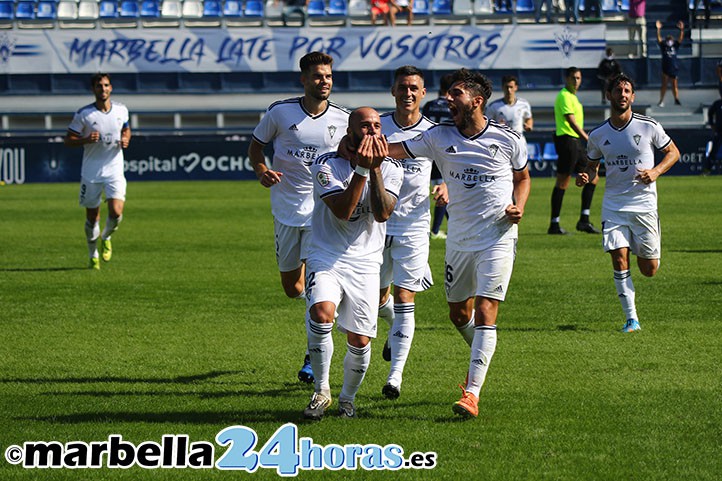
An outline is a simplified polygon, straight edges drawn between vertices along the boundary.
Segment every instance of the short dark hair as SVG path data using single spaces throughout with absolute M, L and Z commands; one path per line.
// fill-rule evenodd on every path
M 607 91 L 610 92 L 617 86 L 622 83 L 629 83 L 631 86 L 633 94 L 635 92 L 635 88 L 634 81 L 630 77 L 623 73 L 621 73 L 612 77 L 607 81 L 606 88 Z
M 568 67 L 565 71 L 565 79 L 568 78 L 574 74 L 581 71 L 582 70 L 577 67 L 573 66 L 572 67 Z
M 322 52 L 315 51 L 307 54 L 303 56 L 300 60 L 300 69 L 302 73 L 307 73 L 312 66 L 321 65 L 328 65 L 332 66 L 334 61 L 332 57 Z
M 451 85 L 461 82 L 465 88 L 471 92 L 475 96 L 482 96 L 484 100 L 482 106 L 485 106 L 491 96 L 492 90 L 492 83 L 486 76 L 476 71 L 472 71 L 462 68 L 452 73 Z
M 112 84 L 110 75 L 107 73 L 98 72 L 91 77 L 91 88 L 94 88 L 95 86 L 101 79 L 106 78 L 107 78 L 110 84 L 111 82 Z
M 502 77 L 501 81 L 502 85 L 512 81 L 518 85 L 520 83 L 515 75 L 506 75 Z
M 394 84 L 399 77 L 412 76 L 419 76 L 424 81 L 424 75 L 422 71 L 416 67 L 411 65 L 405 65 L 396 69 L 394 75 Z
M 444 75 L 443 75 L 440 80 L 439 93 L 441 95 L 445 95 L 448 91 L 452 84 L 452 79 L 453 75 L 452 73 L 448 73 Z

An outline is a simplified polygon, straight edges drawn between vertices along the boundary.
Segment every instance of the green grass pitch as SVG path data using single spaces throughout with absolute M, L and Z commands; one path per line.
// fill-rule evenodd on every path
M 331 416 L 315 424 L 300 419 L 312 389 L 295 381 L 305 345 L 304 304 L 284 297 L 275 263 L 268 191 L 254 182 L 136 182 L 129 185 L 125 218 L 114 238 L 114 258 L 98 272 L 87 270 L 82 211 L 77 205 L 76 184 L 43 184 L 0 187 L 0 452 L 24 441 L 103 441 L 115 433 L 132 442 L 160 441 L 163 434 L 187 434 L 191 441 L 213 442 L 216 434 L 227 426 L 244 425 L 256 430 L 261 445 L 284 423 L 297 423 L 300 435 L 320 444 L 399 444 L 406 453 L 436 451 L 438 458 L 435 470 L 301 472 L 298 479 L 507 480 L 718 480 L 722 471 L 722 228 L 722 177 L 663 177 L 659 182 L 663 245 L 662 267 L 655 279 L 644 278 L 633 268 L 642 332 L 630 335 L 617 332 L 625 320 L 614 290 L 610 257 L 602 252 L 599 236 L 578 233 L 564 237 L 546 235 L 552 179 L 535 179 L 520 232 L 518 255 L 507 301 L 500 307 L 498 347 L 481 397 L 479 419 L 456 420 L 450 407 L 459 397 L 469 351 L 448 320 L 443 290 L 443 241 L 432 241 L 431 263 L 437 286 L 417 296 L 417 330 L 400 398 L 392 402 L 380 396 L 389 365 L 381 359 L 382 338 L 374 342 L 370 369 L 357 398 L 358 419 L 344 421 Z M 27 469 L 9 464 L 3 455 L 0 459 L 0 480 L 276 479 L 276 471 L 263 468 L 254 473 L 183 469 Z M 580 190 L 571 186 L 564 203 L 562 226 L 573 230 L 579 208 Z M 335 397 L 340 389 L 345 341 L 337 332 L 331 385 Z M 592 218 L 598 226 L 603 182 L 596 195 Z M 216 458 L 225 450 L 216 445 Z

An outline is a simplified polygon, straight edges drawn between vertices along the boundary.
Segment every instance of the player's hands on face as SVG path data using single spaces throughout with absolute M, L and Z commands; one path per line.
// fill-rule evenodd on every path
M 90 133 L 90 135 L 86 138 L 88 139 L 88 143 L 96 143 L 100 141 L 100 133 L 96 131 L 94 131 Z
M 260 183 L 265 187 L 270 187 L 281 182 L 281 180 L 283 173 L 275 171 L 268 169 L 263 173 L 259 179 Z
M 653 182 L 658 178 L 659 174 L 652 169 L 648 169 L 644 170 L 638 170 L 638 174 L 634 177 L 645 184 L 649 184 Z
M 446 184 L 442 183 L 433 187 L 432 192 L 433 197 L 437 206 L 444 206 L 448 205 L 448 190 Z
M 375 153 L 375 146 L 374 137 L 365 135 L 361 140 L 357 148 L 355 160 L 357 165 L 361 167 L 370 169 L 373 168 Z
M 507 218 L 511 223 L 518 224 L 521 220 L 523 216 L 523 211 L 519 209 L 516 205 L 511 204 L 506 208 L 505 213 Z
M 379 135 L 377 136 L 373 136 L 373 147 L 374 157 L 372 165 L 373 169 L 374 168 L 380 167 L 381 164 L 388 155 L 388 144 L 384 136 Z

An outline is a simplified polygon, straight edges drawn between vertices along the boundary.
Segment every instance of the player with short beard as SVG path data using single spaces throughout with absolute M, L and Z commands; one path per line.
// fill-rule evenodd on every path
M 313 186 L 310 171 L 310 167 L 318 156 L 335 149 L 346 131 L 349 111 L 329 101 L 333 83 L 332 72 L 333 58 L 321 52 L 312 52 L 300 58 L 301 80 L 305 95 L 276 102 L 271 105 L 254 131 L 248 154 L 261 185 L 271 189 L 271 206 L 274 219 L 274 229 L 277 261 L 285 294 L 290 298 L 304 299 L 304 269 L 311 229 L 311 216 L 313 209 Z M 307 351 L 304 363 L 298 374 L 298 380 L 311 384 L 314 379 Z M 265 146 L 273 141 L 274 153 L 271 168 L 266 165 L 263 150 Z
M 605 251 L 610 253 L 614 272 L 614 283 L 627 320 L 622 329 L 623 333 L 641 330 L 636 310 L 635 291 L 630 272 L 630 252 L 636 255 L 639 269 L 644 276 L 651 277 L 655 275 L 660 265 L 661 245 L 661 235 L 657 210 L 656 180 L 678 161 L 680 154 L 675 144 L 656 120 L 633 112 L 631 108 L 635 98 L 633 81 L 623 73 L 612 78 L 607 87 L 607 96 L 611 106 L 611 115 L 607 121 L 590 132 L 587 150 L 588 162 L 586 168 L 577 178 L 576 185 L 583 186 L 596 176 L 601 159 L 605 159 L 606 173 L 606 184 L 602 207 L 603 246 Z M 659 150 L 665 157 L 655 166 L 655 150 Z

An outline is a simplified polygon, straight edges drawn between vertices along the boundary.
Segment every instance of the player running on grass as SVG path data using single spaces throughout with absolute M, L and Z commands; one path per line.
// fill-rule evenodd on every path
M 408 358 L 415 330 L 415 293 L 429 288 L 433 283 L 428 265 L 430 212 L 429 185 L 433 160 L 423 157 L 401 159 L 404 170 L 404 178 L 397 205 L 386 225 L 386 238 L 382 268 L 379 316 L 388 322 L 390 327 L 383 353 L 383 358 L 391 363 L 387 381 L 382 390 L 382 394 L 389 399 L 399 398 L 404 366 Z M 390 142 L 398 142 L 413 138 L 436 124 L 421 115 L 420 104 L 426 93 L 423 74 L 417 67 L 403 66 L 396 70 L 391 91 L 396 103 L 396 109 L 381 116 L 382 132 Z M 435 198 L 444 197 L 438 202 L 446 202 L 444 185 L 434 187 Z M 395 287 L 391 296 L 391 282 Z
M 514 261 L 517 236 L 517 224 L 521 221 L 530 189 L 526 146 L 518 133 L 484 117 L 484 107 L 491 94 L 491 82 L 482 74 L 462 69 L 455 72 L 447 96 L 454 124 L 440 124 L 410 140 L 388 145 L 390 156 L 396 158 L 423 156 L 433 158 L 437 163 L 448 188 L 449 214 L 445 277 L 445 285 L 451 320 L 471 348 L 468 376 L 461 399 L 453 405 L 453 411 L 464 417 L 476 417 L 478 413 L 478 397 L 497 343 L 496 324 L 499 303 L 505 299 Z
M 630 251 L 637 256 L 637 263 L 641 273 L 648 277 L 654 276 L 660 266 L 661 238 L 657 208 L 656 179 L 670 169 L 680 158 L 679 150 L 660 124 L 654 119 L 632 112 L 631 108 L 635 98 L 633 81 L 623 73 L 610 79 L 606 94 L 611 106 L 611 114 L 609 119 L 590 133 L 587 149 L 588 161 L 587 167 L 577 178 L 576 184 L 581 187 L 591 181 L 597 174 L 600 162 L 603 158 L 606 166 L 606 184 L 602 207 L 603 247 L 611 256 L 617 293 L 627 320 L 622 328 L 623 332 L 632 332 L 640 330 L 635 302 L 635 290 L 630 273 Z M 660 163 L 655 166 L 655 149 L 665 154 Z
M 274 221 L 276 256 L 284 291 L 289 298 L 304 299 L 304 271 L 311 231 L 311 216 L 313 209 L 313 188 L 310 167 L 318 156 L 335 149 L 347 130 L 349 111 L 329 101 L 333 83 L 332 72 L 333 57 L 320 52 L 312 52 L 300 58 L 301 82 L 304 88 L 304 96 L 275 102 L 269 108 L 254 131 L 248 154 L 260 183 L 271 190 L 271 204 Z M 307 351 L 304 362 L 298 373 L 298 380 L 312 384 L 314 378 Z M 273 142 L 274 152 L 271 169 L 266 166 L 263 150 L 266 145 Z
M 308 345 L 315 378 L 315 391 L 303 414 L 308 419 L 321 419 L 332 402 L 329 379 L 330 365 L 334 349 L 332 331 L 336 311 L 338 327 L 347 336 L 347 351 L 343 362 L 344 377 L 339 399 L 339 414 L 344 417 L 355 417 L 355 396 L 364 378 L 371 356 L 371 338 L 376 337 L 380 267 L 382 260 L 387 221 L 396 205 L 404 174 L 399 162 L 386 158 L 386 145 L 381 136 L 381 121 L 377 112 L 368 106 L 353 110 L 349 119 L 350 153 L 330 153 L 318 158 L 312 167 L 315 200 L 312 237 L 307 264 L 306 290 L 308 299 L 307 329 Z
M 122 220 L 127 184 L 124 174 L 124 163 L 123 150 L 129 146 L 131 134 L 128 109 L 122 104 L 111 100 L 112 86 L 110 76 L 104 73 L 97 73 L 90 80 L 96 101 L 77 111 L 68 127 L 63 143 L 70 147 L 83 146 L 80 194 L 79 202 L 86 210 L 85 230 L 90 260 L 89 269 L 100 269 L 98 246 L 98 238 L 101 238 L 102 259 L 107 262 L 111 260 L 112 252 L 111 236 L 117 229 Z M 101 197 L 104 191 L 108 208 L 108 215 L 102 234 L 99 227 Z

